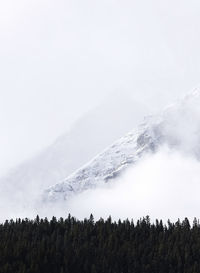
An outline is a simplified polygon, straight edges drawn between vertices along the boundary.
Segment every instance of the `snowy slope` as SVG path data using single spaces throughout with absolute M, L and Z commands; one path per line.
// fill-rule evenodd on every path
M 195 90 L 180 101 L 168 107 L 158 116 L 153 116 L 146 119 L 139 127 L 117 141 L 97 156 L 87 164 L 75 172 L 62 182 L 55 185 L 45 191 L 43 195 L 43 201 L 58 201 L 67 200 L 72 196 L 85 190 L 96 187 L 102 183 L 106 183 L 117 176 L 129 166 L 137 162 L 138 159 L 150 152 L 155 152 L 162 145 L 167 145 L 172 149 L 178 149 L 185 153 L 189 153 L 199 157 L 200 153 L 200 92 Z
M 62 180 L 91 159 L 102 150 L 124 134 L 132 128 L 132 124 L 137 125 L 148 111 L 145 106 L 137 102 L 132 101 L 128 95 L 124 94 L 118 94 L 117 96 L 108 98 L 103 104 L 88 113 L 83 117 L 65 134 L 57 139 L 56 142 L 51 145 L 47 148 L 39 155 L 22 164 L 6 176 L 0 179 L 0 189 L 2 196 L 10 198 L 12 195 L 12 202 L 17 205 L 20 204 L 28 204 L 39 195 L 48 187 Z
M 116 177 L 119 173 L 130 165 L 137 161 L 140 156 L 145 152 L 155 150 L 160 140 L 159 139 L 155 140 L 152 136 L 157 137 L 153 132 L 149 132 L 148 128 L 144 125 L 136 132 L 132 132 L 127 135 L 116 142 L 102 153 L 98 155 L 91 161 L 87 164 L 71 175 L 64 181 L 48 189 L 44 194 L 44 200 L 64 200 L 68 199 L 71 195 L 96 186 L 103 181 L 106 182 Z

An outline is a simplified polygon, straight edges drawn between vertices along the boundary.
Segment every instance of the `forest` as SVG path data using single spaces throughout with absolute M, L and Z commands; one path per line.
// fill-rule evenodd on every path
M 150 218 L 148 216 L 137 221 L 129 220 L 114 222 L 110 216 L 107 220 L 99 219 L 97 222 L 92 215 L 88 218 L 80 221 L 70 215 L 66 219 L 53 217 L 50 221 L 46 218 L 40 219 L 38 215 L 34 220 L 24 219 L 19 219 L 7 221 L 0 225 L 0 273 L 200 273 L 200 225 L 196 217 L 191 225 L 188 219 L 173 223 L 169 221 L 164 225 L 161 219 L 151 223 Z

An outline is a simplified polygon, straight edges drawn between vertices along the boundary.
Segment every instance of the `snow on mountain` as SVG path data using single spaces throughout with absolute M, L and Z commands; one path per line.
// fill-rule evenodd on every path
M 128 95 L 124 94 L 119 94 L 116 96 L 111 97 L 101 105 L 88 113 L 83 117 L 64 135 L 58 138 L 55 143 L 54 143 L 37 156 L 22 164 L 12 171 L 6 176 L 0 179 L 1 200 L 12 197 L 12 201 L 7 202 L 12 203 L 16 207 L 23 204 L 25 207 L 48 187 L 65 178 L 92 158 L 103 149 L 131 129 L 132 125 L 137 125 L 147 112 L 147 107 L 140 103 L 132 101 Z
M 67 200 L 73 195 L 98 186 L 102 183 L 106 183 L 117 176 L 130 166 L 136 163 L 141 158 L 148 153 L 156 152 L 162 145 L 166 145 L 171 149 L 177 149 L 184 153 L 190 153 L 200 159 L 200 91 L 195 90 L 176 103 L 168 107 L 158 116 L 147 117 L 144 122 L 139 127 L 123 137 L 110 146 L 88 163 L 68 177 L 64 181 L 49 188 L 43 193 L 43 202 L 53 201 L 52 202 Z
M 79 193 L 85 190 L 95 187 L 102 182 L 107 183 L 109 180 L 114 178 L 130 165 L 136 162 L 143 154 L 147 152 L 154 151 L 157 147 L 161 140 L 160 135 L 155 132 L 158 127 L 148 127 L 146 123 L 145 123 L 140 126 L 138 130 L 131 132 L 117 141 L 111 146 L 98 155 L 91 161 L 71 175 L 65 180 L 61 183 L 59 183 L 46 190 L 43 196 L 44 200 L 45 201 L 49 200 L 54 201 L 66 200 L 74 194 Z

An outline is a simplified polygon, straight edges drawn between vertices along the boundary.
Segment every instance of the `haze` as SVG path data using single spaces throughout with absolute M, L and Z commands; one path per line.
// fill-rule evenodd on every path
M 0 125 L 1 130 L 0 139 L 0 173 L 31 156 L 49 144 L 58 136 L 68 130 L 73 123 L 86 112 L 95 107 L 109 95 L 115 96 L 115 92 L 128 92 L 134 100 L 147 105 L 153 112 L 158 110 L 198 84 L 200 71 L 200 56 L 199 52 L 200 44 L 200 3 L 196 0 L 172 0 L 164 1 L 156 0 L 136 1 L 124 0 L 117 1 L 111 0 L 75 0 L 71 1 L 65 0 L 1 0 L 0 5 Z

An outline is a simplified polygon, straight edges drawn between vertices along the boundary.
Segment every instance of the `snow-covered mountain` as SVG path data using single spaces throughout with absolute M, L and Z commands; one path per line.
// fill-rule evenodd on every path
M 133 124 L 134 126 L 138 124 L 143 117 L 148 111 L 146 107 L 142 104 L 134 101 L 126 94 L 118 94 L 117 96 L 113 96 L 109 98 L 101 105 L 88 113 L 79 120 L 76 123 L 67 133 L 60 137 L 51 145 L 38 155 L 28 161 L 25 162 L 12 171 L 6 176 L 0 179 L 1 200 L 12 197 L 12 200 L 8 204 L 13 203 L 15 208 L 22 203 L 25 207 L 48 187 L 62 180 L 91 159 L 103 149 L 131 129 Z
M 95 158 L 61 182 L 46 190 L 43 195 L 43 201 L 58 201 L 67 200 L 73 195 L 98 186 L 102 183 L 106 183 L 117 176 L 130 166 L 136 163 L 141 158 L 148 153 L 156 152 L 162 145 L 166 145 L 171 149 L 177 149 L 184 153 L 190 154 L 200 158 L 200 91 L 195 90 L 176 103 L 168 107 L 159 115 L 146 118 L 142 124 L 138 128 L 121 138 L 112 145 L 96 156 Z

